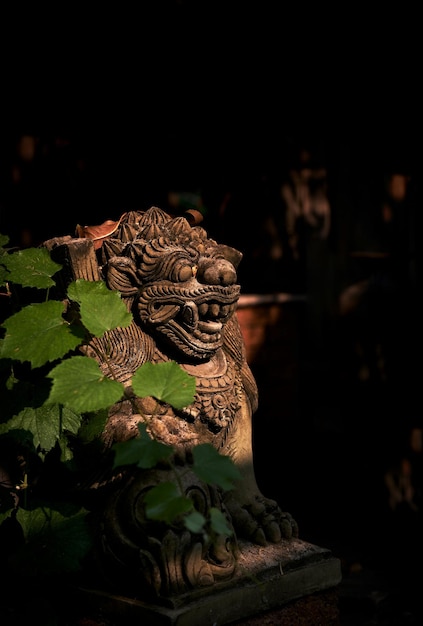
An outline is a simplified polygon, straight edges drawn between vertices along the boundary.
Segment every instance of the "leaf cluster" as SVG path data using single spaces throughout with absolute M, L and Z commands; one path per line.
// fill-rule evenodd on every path
M 8 558 L 12 568 L 32 574 L 79 571 L 92 545 L 87 509 L 69 501 L 69 485 L 74 484 L 74 475 L 81 471 L 77 450 L 100 451 L 99 440 L 110 407 L 126 397 L 122 382 L 104 375 L 96 359 L 83 354 L 82 348 L 94 338 L 101 338 L 111 330 L 131 324 L 132 318 L 118 292 L 109 290 L 103 281 L 76 280 L 69 285 L 65 301 L 54 300 L 51 295 L 61 265 L 53 261 L 47 248 L 34 248 L 14 251 L 7 249 L 8 238 L 0 234 L 0 381 L 2 397 L 2 413 L 0 417 L 0 541 L 12 524 L 18 531 L 19 541 L 9 549 Z M 146 500 L 146 517 L 170 524 L 177 518 L 182 518 L 187 529 L 206 536 L 232 533 L 219 509 L 212 509 L 208 520 L 194 508 L 193 501 L 183 495 L 177 477 L 175 482 L 163 483 L 151 489 Z M 190 406 L 195 396 L 195 378 L 186 373 L 176 362 L 155 364 L 147 362 L 136 371 L 131 382 L 134 393 L 140 398 L 150 396 L 177 409 Z M 149 470 L 164 461 L 172 463 L 173 449 L 151 437 L 145 423 L 140 423 L 138 438 L 113 446 L 113 468 L 127 465 Z M 201 480 L 224 490 L 231 489 L 239 474 L 231 460 L 220 454 L 208 443 L 194 447 L 192 469 Z M 105 353 L 100 356 L 105 363 L 109 355 Z

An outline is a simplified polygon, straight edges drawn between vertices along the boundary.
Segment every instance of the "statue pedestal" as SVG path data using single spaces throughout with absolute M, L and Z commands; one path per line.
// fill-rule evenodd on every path
M 92 589 L 79 589 L 78 594 L 83 603 L 100 610 L 103 615 L 116 618 L 118 624 L 149 624 L 149 626 L 191 626 L 196 623 L 205 626 L 223 625 L 256 616 L 264 612 L 279 608 L 301 598 L 336 587 L 342 581 L 340 561 L 328 550 L 300 540 L 296 539 L 265 547 L 240 542 L 241 553 L 237 569 L 232 580 L 176 597 L 162 599 L 156 603 L 149 603 Z

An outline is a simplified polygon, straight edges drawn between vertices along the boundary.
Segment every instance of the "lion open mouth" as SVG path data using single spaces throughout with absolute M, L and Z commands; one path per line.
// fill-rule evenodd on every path
M 146 287 L 140 296 L 138 307 L 143 322 L 154 326 L 156 330 L 166 337 L 168 343 L 171 342 L 178 350 L 202 360 L 218 349 L 222 343 L 222 330 L 226 322 L 236 310 L 240 289 L 238 285 L 233 285 L 228 287 L 216 286 L 199 287 L 191 290 L 184 289 L 180 290 L 168 285 Z

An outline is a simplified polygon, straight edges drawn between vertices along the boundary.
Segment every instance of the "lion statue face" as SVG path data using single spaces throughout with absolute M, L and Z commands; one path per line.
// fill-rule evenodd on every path
M 125 298 L 129 298 L 144 328 L 149 330 L 161 344 L 176 357 L 196 364 L 209 360 L 222 345 L 222 330 L 228 320 L 235 312 L 240 292 L 236 270 L 242 257 L 241 253 L 229 246 L 221 245 L 208 238 L 205 230 L 198 226 L 192 228 L 184 217 L 173 218 L 157 207 L 152 207 L 144 212 L 131 212 L 124 215 L 112 237 L 103 242 L 100 253 L 104 276 L 109 288 L 119 290 Z

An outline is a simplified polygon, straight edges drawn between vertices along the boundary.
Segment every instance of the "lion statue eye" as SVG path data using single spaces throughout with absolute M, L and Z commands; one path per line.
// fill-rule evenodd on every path
M 191 261 L 185 260 L 180 260 L 175 263 L 171 271 L 171 275 L 169 277 L 172 282 L 185 282 L 189 280 L 195 276 L 196 272 L 196 267 Z

